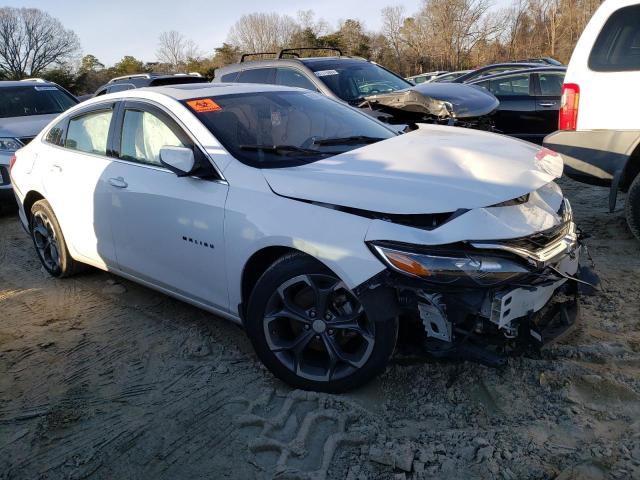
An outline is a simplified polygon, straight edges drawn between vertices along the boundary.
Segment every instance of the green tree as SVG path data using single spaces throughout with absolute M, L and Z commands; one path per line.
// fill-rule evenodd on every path
M 215 54 L 213 58 L 213 63 L 217 66 L 222 66 L 237 62 L 240 58 L 241 54 L 241 49 L 236 46 L 226 42 L 224 42 L 221 47 L 215 48 Z
M 55 83 L 75 94 L 76 93 L 76 77 L 70 65 L 65 63 L 45 71 L 41 73 L 40 77 L 44 79 Z
M 142 73 L 147 73 L 150 71 L 145 66 L 143 62 L 139 60 L 132 56 L 127 55 L 122 58 L 119 62 L 117 62 L 111 70 L 115 76 L 121 76 L 137 74 Z
M 89 54 L 82 57 L 80 68 L 80 72 L 94 72 L 99 71 L 104 69 L 106 67 L 93 55 Z

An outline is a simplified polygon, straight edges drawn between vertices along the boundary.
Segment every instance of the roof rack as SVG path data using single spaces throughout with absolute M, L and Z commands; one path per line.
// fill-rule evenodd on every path
M 46 80 L 41 78 L 27 78 L 25 79 L 19 80 L 24 82 L 31 81 L 41 83 L 50 83 Z
M 277 52 L 258 52 L 256 53 L 246 53 L 241 56 L 240 63 L 245 62 L 245 59 L 249 57 L 255 56 L 270 55 L 277 55 Z
M 301 56 L 297 52 L 302 50 L 306 51 L 313 50 L 327 50 L 337 52 L 339 56 L 343 55 L 342 51 L 338 48 L 332 47 L 301 47 L 295 48 L 282 49 L 279 53 L 277 58 L 280 59 L 284 58 L 284 55 L 290 55 L 298 58 Z
M 147 73 L 143 74 L 138 74 L 128 75 L 117 77 L 110 79 L 108 83 L 113 83 L 117 81 L 124 80 L 139 78 L 145 78 L 150 79 L 151 75 Z

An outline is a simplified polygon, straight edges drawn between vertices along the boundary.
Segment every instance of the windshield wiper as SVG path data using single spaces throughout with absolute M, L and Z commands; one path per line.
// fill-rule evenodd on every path
M 373 137 L 360 135 L 358 136 L 340 137 L 332 138 L 318 139 L 314 141 L 314 144 L 319 145 L 341 145 L 364 144 L 369 144 L 384 140 L 387 138 Z
M 295 154 L 312 155 L 335 155 L 342 152 L 330 152 L 304 148 L 293 145 L 261 145 L 257 144 L 255 145 L 241 145 L 238 147 L 242 150 L 261 151 L 272 153 L 279 155 Z

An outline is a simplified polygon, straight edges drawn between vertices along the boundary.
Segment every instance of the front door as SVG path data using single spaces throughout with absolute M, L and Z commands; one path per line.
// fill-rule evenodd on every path
M 223 237 L 224 209 L 229 185 L 219 179 L 204 179 L 178 176 L 162 166 L 160 159 L 160 149 L 165 146 L 182 146 L 194 149 L 199 149 L 188 134 L 165 112 L 154 106 L 141 102 L 127 102 L 119 113 L 118 132 L 114 148 L 119 160 L 114 160 L 106 175 L 112 197 L 111 220 L 119 268 L 123 272 L 215 308 L 228 309 L 228 300 Z

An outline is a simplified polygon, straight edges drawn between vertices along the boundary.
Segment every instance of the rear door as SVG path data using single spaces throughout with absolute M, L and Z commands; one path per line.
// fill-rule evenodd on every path
M 556 130 L 558 126 L 558 119 L 563 82 L 565 73 L 560 71 L 556 72 L 551 71 L 549 72 L 539 72 L 534 75 L 535 79 L 536 95 L 536 108 L 540 121 L 540 134 L 544 136 Z
M 540 127 L 540 120 L 537 115 L 532 79 L 530 73 L 515 73 L 513 74 L 476 83 L 492 92 L 500 100 L 500 105 L 494 117 L 495 127 L 502 133 L 532 141 L 538 140 Z
M 109 136 L 113 129 L 115 101 L 92 106 L 77 113 L 72 117 L 58 124 L 50 131 L 45 140 L 50 146 L 45 155 L 41 155 L 38 164 L 44 168 L 43 180 L 46 196 L 60 222 L 66 240 L 83 261 L 103 268 L 115 265 L 115 250 L 109 222 L 109 206 L 111 200 L 104 176 L 111 163 L 109 147 Z
M 177 176 L 162 165 L 159 158 L 160 149 L 165 146 L 178 146 L 190 148 L 198 155 L 205 155 L 200 147 L 171 114 L 158 106 L 145 102 L 125 102 L 119 112 L 114 145 L 114 160 L 106 175 L 112 200 L 110 215 L 119 268 L 122 272 L 207 305 L 227 310 L 228 306 L 226 274 L 224 259 L 223 224 L 228 185 L 222 178 L 203 179 Z

